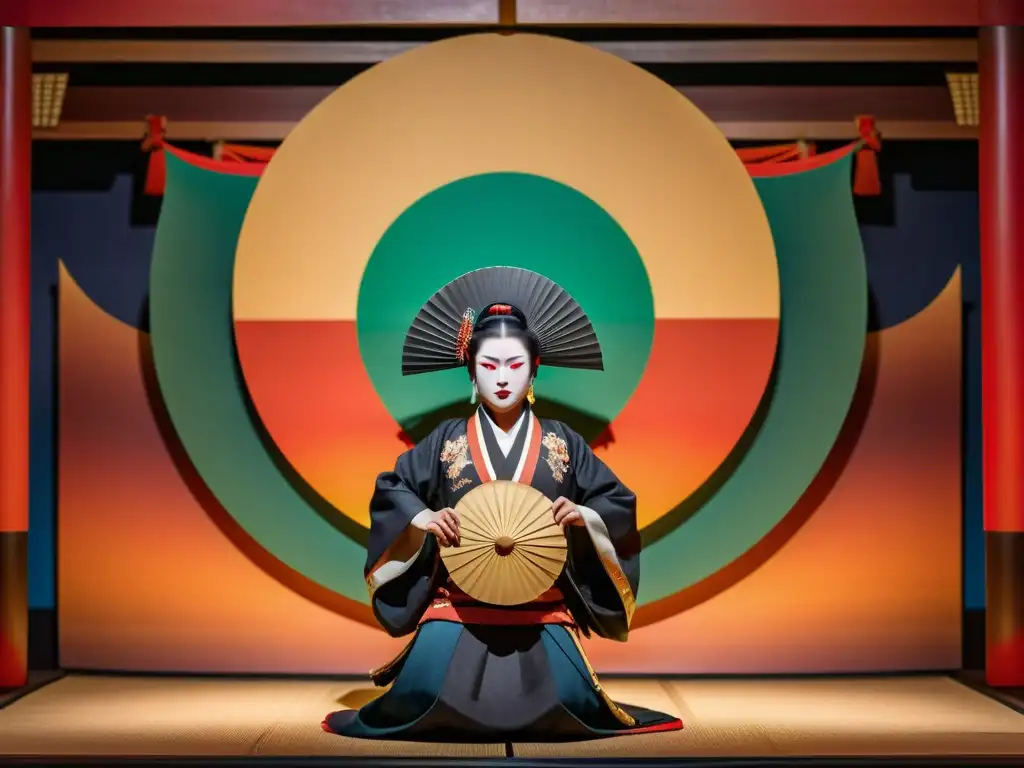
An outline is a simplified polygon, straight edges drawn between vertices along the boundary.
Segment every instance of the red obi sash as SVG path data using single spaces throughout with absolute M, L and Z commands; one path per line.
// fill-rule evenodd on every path
M 571 626 L 575 623 L 567 610 L 562 592 L 557 588 L 553 587 L 528 604 L 513 606 L 497 606 L 479 603 L 450 582 L 444 587 L 438 588 L 435 597 L 420 619 L 420 625 L 430 621 L 447 621 L 467 624 L 490 625 L 519 625 L 558 624 Z

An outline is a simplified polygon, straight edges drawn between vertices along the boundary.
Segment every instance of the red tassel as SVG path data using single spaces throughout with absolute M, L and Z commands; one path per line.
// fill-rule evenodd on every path
M 881 148 L 880 135 L 877 130 L 875 118 L 871 116 L 857 116 L 857 126 L 860 139 L 862 144 L 856 155 L 853 189 L 854 194 L 860 196 L 877 196 L 881 194 L 881 185 L 877 154 Z
M 149 157 L 145 181 L 144 194 L 152 196 L 161 196 L 164 192 L 166 177 L 166 160 L 163 147 L 165 143 L 167 117 L 149 115 L 147 119 L 147 132 L 142 144 L 142 149 L 149 153 Z
M 166 160 L 163 149 L 152 151 L 149 156 L 147 171 L 145 181 L 144 194 L 151 196 L 160 196 L 164 193 L 166 178 Z

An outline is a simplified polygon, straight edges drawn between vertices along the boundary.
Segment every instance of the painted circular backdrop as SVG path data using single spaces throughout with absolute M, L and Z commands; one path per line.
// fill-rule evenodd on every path
M 779 277 L 769 223 L 750 176 L 714 124 L 674 89 L 626 61 L 584 45 L 536 35 L 470 35 L 432 44 L 374 66 L 330 95 L 293 130 L 271 162 L 252 197 L 238 243 L 233 288 L 235 339 L 246 387 L 264 428 L 295 471 L 339 513 L 365 526 L 373 478 L 441 417 L 468 407 L 469 385 L 461 370 L 402 378 L 399 364 L 402 338 L 418 307 L 441 285 L 471 269 L 502 264 L 532 268 L 566 287 L 590 315 L 606 353 L 605 373 L 543 369 L 537 385 L 539 414 L 563 419 L 596 442 L 600 455 L 638 495 L 640 525 L 649 525 L 691 495 L 719 468 L 750 423 L 770 378 L 779 332 Z

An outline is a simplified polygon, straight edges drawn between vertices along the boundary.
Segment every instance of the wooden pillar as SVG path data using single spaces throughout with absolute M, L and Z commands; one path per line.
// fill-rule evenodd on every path
M 31 126 L 32 90 L 30 34 L 28 28 L 0 27 L 0 688 L 17 688 L 27 683 L 28 620 L 27 589 L 27 546 L 29 490 L 29 411 Z
M 1024 27 L 997 26 L 981 28 L 979 43 L 980 132 L 979 137 L 979 187 L 981 228 L 983 471 L 984 517 L 986 536 L 986 677 L 990 686 L 1024 686 Z
M 512 34 L 517 23 L 517 0 L 499 0 L 498 5 L 498 19 L 500 30 L 499 34 Z

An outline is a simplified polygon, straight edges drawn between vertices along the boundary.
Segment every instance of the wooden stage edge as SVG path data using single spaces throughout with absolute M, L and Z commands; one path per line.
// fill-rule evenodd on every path
M 693 758 L 547 758 L 531 759 L 511 755 L 504 757 L 482 758 L 409 758 L 321 757 L 299 756 L 283 758 L 265 757 L 205 758 L 148 757 L 142 756 L 130 758 L 46 757 L 0 758 L 0 766 L 15 766 L 29 768 L 60 768 L 64 766 L 110 766 L 114 768 L 193 768 L 204 766 L 231 768 L 300 766 L 306 768 L 364 766 L 368 768 L 408 768 L 415 765 L 424 768 L 498 768 L 503 765 L 518 768 L 609 768 L 625 766 L 632 768 L 937 768 L 971 768 L 975 766 L 1021 766 L 1021 757 L 946 757 L 916 758 L 894 757 L 850 758 L 837 757 L 805 758 L 766 757 L 732 758 L 699 757 Z
M 0 765 L 357 765 L 488 766 L 508 763 L 525 766 L 684 765 L 717 766 L 831 765 L 1021 765 L 1024 757 L 1024 717 L 1019 704 L 943 674 L 781 678 L 606 678 L 605 686 L 614 698 L 680 716 L 686 724 L 684 731 L 567 743 L 440 744 L 346 739 L 323 732 L 318 723 L 329 710 L 359 707 L 377 695 L 366 681 L 316 678 L 188 677 L 70 672 L 0 708 Z

